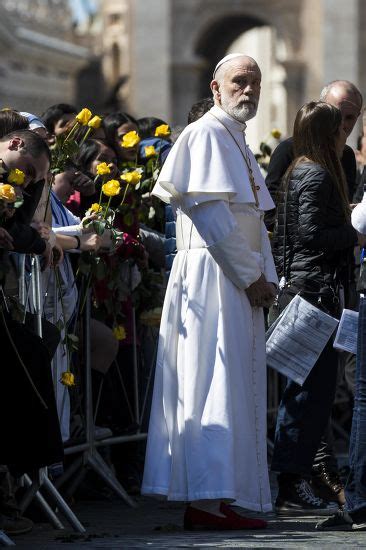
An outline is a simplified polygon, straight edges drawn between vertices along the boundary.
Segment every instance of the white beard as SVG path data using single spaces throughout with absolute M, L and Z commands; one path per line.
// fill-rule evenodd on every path
M 221 100 L 221 104 L 225 112 L 226 112 L 235 119 L 242 123 L 244 123 L 251 119 L 256 115 L 257 109 L 257 104 L 253 103 L 244 103 L 237 105 L 232 105 L 230 101 L 226 101 L 222 96 Z

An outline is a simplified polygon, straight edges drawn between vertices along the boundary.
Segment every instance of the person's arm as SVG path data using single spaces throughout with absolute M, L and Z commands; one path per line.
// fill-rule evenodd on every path
M 356 161 L 355 154 L 352 148 L 346 145 L 341 159 L 341 163 L 344 171 L 347 183 L 348 190 L 348 194 L 350 203 L 354 202 L 353 199 L 357 186 L 357 165 Z
M 357 234 L 355 229 L 349 224 L 345 223 L 336 227 L 330 227 L 327 223 L 327 209 L 329 201 L 334 194 L 334 184 L 329 174 L 325 171 L 317 172 L 313 170 L 306 175 L 304 180 L 301 185 L 299 195 L 299 217 L 298 221 L 299 233 L 299 238 L 302 244 L 308 248 L 316 250 L 324 249 L 330 251 L 336 251 L 351 247 L 357 244 Z
M 209 252 L 225 274 L 239 289 L 245 290 L 250 303 L 254 307 L 270 306 L 275 297 L 275 290 L 272 284 L 267 282 L 265 277 L 260 268 L 256 254 L 251 250 L 247 241 L 239 228 L 233 215 L 226 201 L 218 200 L 202 203 L 190 208 L 187 214 L 206 243 Z
M 85 234 L 80 236 L 76 235 L 73 236 L 60 233 L 56 235 L 58 245 L 64 250 L 96 251 L 99 249 L 102 243 L 102 238 L 94 233 Z
M 274 202 L 277 206 L 278 200 L 278 192 L 281 186 L 282 180 L 286 172 L 293 160 L 293 145 L 292 138 L 289 138 L 278 145 L 271 155 L 266 178 L 266 184 Z M 272 231 L 275 224 L 276 208 L 265 213 L 265 223 L 268 230 Z
M 46 242 L 38 233 L 35 229 L 28 225 L 24 225 L 16 220 L 10 220 L 10 224 L 5 223 L 5 227 L 12 238 L 15 252 L 26 253 L 43 254 L 46 247 Z
M 278 284 L 278 279 L 273 257 L 272 252 L 271 245 L 269 239 L 267 230 L 263 221 L 261 227 L 261 250 L 264 261 L 264 269 L 263 271 L 267 281 L 273 283 L 276 287 Z
M 266 184 L 274 202 L 277 203 L 277 193 L 280 187 L 282 179 L 293 160 L 293 146 L 292 137 L 286 140 L 281 142 L 272 153 L 268 167 L 268 170 L 266 178 Z

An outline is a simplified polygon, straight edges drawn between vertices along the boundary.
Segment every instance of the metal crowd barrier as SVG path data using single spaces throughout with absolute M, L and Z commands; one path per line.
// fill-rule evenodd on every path
M 64 529 L 64 526 L 43 495 L 40 490 L 44 490 L 75 531 L 83 534 L 86 530 L 48 477 L 47 467 L 40 469 L 35 476 L 26 474 L 23 476 L 24 484 L 27 489 L 20 503 L 20 508 L 23 514 L 34 499 L 35 499 L 55 529 Z M 26 255 L 20 255 L 20 300 L 25 309 L 27 308 L 30 296 L 32 297 L 32 304 L 36 319 L 36 333 L 42 338 L 43 295 L 41 281 L 41 273 L 39 257 L 35 255 L 30 256 L 31 266 L 31 272 L 28 278 L 26 273 L 25 266 Z
M 118 366 L 115 362 L 121 386 L 121 390 L 132 417 L 133 423 L 136 427 L 136 432 L 128 435 L 114 436 L 96 440 L 94 431 L 95 425 L 94 420 L 98 411 L 93 415 L 92 379 L 90 357 L 90 328 L 91 308 L 90 289 L 88 289 L 83 314 L 83 327 L 84 357 L 83 368 L 85 372 L 85 400 L 84 409 L 86 435 L 85 442 L 65 448 L 65 455 L 70 455 L 81 453 L 57 481 L 55 486 L 60 487 L 72 478 L 71 487 L 67 490 L 70 497 L 85 477 L 85 469 L 90 468 L 122 499 L 131 507 L 135 507 L 136 503 L 127 493 L 98 451 L 98 447 L 103 447 L 145 440 L 148 433 L 141 431 L 144 417 L 147 412 L 148 393 L 151 386 L 155 363 L 157 347 L 157 338 L 155 344 L 153 354 L 148 370 L 148 376 L 142 406 L 140 402 L 140 384 L 136 321 L 134 308 L 132 314 L 133 359 L 133 405 L 131 406 Z M 103 384 L 103 380 L 99 392 L 99 398 Z

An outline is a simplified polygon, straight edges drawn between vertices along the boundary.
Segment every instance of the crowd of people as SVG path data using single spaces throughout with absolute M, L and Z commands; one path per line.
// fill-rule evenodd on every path
M 122 111 L 96 115 L 68 104 L 53 105 L 40 116 L 7 108 L 0 111 L 0 256 L 2 345 L 10 364 L 3 375 L 0 393 L 0 527 L 10 534 L 32 528 L 18 510 L 18 480 L 24 475 L 47 465 L 50 475 L 62 475 L 65 449 L 85 439 L 84 409 L 85 358 L 90 357 L 96 439 L 148 430 L 148 418 L 135 420 L 129 403 L 136 399 L 136 356 L 139 370 L 139 392 L 152 402 L 146 453 L 144 443 L 114 445 L 104 456 L 127 492 L 161 496 L 187 502 L 184 528 L 262 529 L 267 521 L 244 516 L 241 508 L 265 513 L 272 509 L 266 438 L 266 370 L 265 331 L 297 294 L 337 319 L 345 308 L 360 310 L 357 356 L 338 353 L 329 339 L 303 386 L 288 378 L 279 406 L 271 469 L 279 475 L 275 510 L 279 515 L 298 514 L 329 515 L 317 528 L 366 529 L 365 459 L 363 449 L 365 321 L 362 276 L 358 282 L 357 255 L 366 242 L 366 214 L 363 210 L 364 137 L 359 136 L 357 158 L 346 142 L 362 112 L 363 97 L 354 84 L 340 79 L 324 87 L 319 100 L 306 103 L 297 113 L 292 137 L 277 145 L 264 175 L 245 140 L 246 122 L 256 115 L 260 93 L 261 73 L 256 61 L 242 54 L 230 54 L 217 63 L 211 84 L 213 98 L 204 98 L 192 106 L 185 129 L 171 130 L 167 122 L 152 116 L 138 119 Z M 346 487 L 340 476 L 332 436 L 331 415 L 337 384 L 345 375 L 354 399 L 349 476 Z M 145 327 L 153 327 L 153 340 L 159 336 L 153 392 L 148 392 L 150 376 L 142 358 L 155 359 Z M 85 333 L 85 311 L 90 311 L 89 330 Z M 40 265 L 40 292 L 34 289 Z

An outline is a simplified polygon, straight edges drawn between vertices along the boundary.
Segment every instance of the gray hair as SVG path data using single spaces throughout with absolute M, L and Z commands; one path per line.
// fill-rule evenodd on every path
M 334 80 L 327 84 L 321 91 L 320 96 L 320 100 L 326 102 L 327 97 L 330 92 L 334 88 L 339 86 L 344 88 L 346 92 L 353 94 L 358 97 L 360 104 L 361 108 L 363 103 L 363 98 L 361 93 L 355 85 L 349 81 L 345 80 Z

